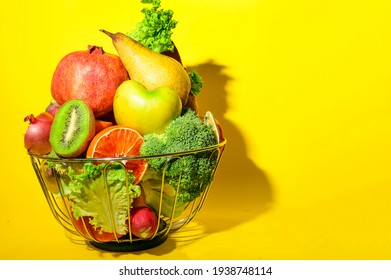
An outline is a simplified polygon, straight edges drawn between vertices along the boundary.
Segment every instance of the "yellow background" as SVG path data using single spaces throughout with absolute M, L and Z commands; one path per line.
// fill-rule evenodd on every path
M 163 0 L 163 6 L 174 10 L 178 25 L 174 32 L 174 38 L 186 67 L 198 70 L 205 80 L 205 88 L 199 99 L 202 112 L 211 110 L 219 120 L 229 141 L 209 197 L 202 211 L 190 225 L 173 235 L 163 245 L 146 251 L 126 254 L 102 252 L 71 241 L 50 212 L 23 146 L 23 135 L 28 125 L 22 121 L 26 114 L 42 112 L 50 100 L 50 82 L 55 66 L 64 55 L 72 51 L 86 49 L 87 45 L 102 45 L 107 52 L 115 52 L 108 38 L 97 30 L 104 28 L 110 31 L 128 32 L 141 18 L 139 0 L 89 1 L 84 0 L 62 1 L 0 1 L 0 79 L 2 118 L 1 148 L 0 235 L 0 259 L 391 259 L 391 8 L 390 1 L 331 0 L 327 1 L 299 0 L 245 0 L 237 1 L 215 0 L 181 1 Z

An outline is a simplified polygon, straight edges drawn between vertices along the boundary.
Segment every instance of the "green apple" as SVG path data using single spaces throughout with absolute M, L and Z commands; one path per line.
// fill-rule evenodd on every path
M 169 87 L 160 87 L 152 91 L 148 91 L 145 87 L 136 81 L 132 80 L 127 80 L 118 87 L 114 97 L 113 107 L 114 115 L 117 124 L 133 128 L 143 135 L 153 133 L 163 133 L 167 125 L 174 119 L 180 115 L 182 108 L 181 100 L 177 92 Z

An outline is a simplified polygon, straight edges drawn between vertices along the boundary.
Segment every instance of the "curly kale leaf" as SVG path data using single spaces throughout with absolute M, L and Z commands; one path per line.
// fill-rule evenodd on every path
M 173 52 L 174 48 L 174 45 L 171 39 L 172 34 L 173 34 L 172 30 L 176 27 L 177 21 L 173 19 L 173 10 L 167 10 L 160 8 L 160 0 L 143 0 L 140 2 L 147 4 L 152 4 L 152 8 L 144 8 L 140 11 L 144 14 L 143 20 L 136 25 L 136 28 L 130 31 L 129 36 L 143 45 L 158 53 L 161 53 L 168 50 Z

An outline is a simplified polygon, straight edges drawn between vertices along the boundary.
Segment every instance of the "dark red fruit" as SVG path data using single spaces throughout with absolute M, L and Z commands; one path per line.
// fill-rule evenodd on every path
M 133 208 L 130 213 L 131 225 L 131 232 L 133 235 L 142 239 L 148 239 L 152 237 L 157 229 L 158 224 L 158 220 L 156 214 L 152 209 L 147 206 L 143 206 L 141 207 Z
M 51 151 L 52 147 L 49 141 L 50 133 L 52 124 L 54 119 L 52 115 L 46 112 L 44 112 L 35 117 L 32 113 L 24 118 L 24 122 L 29 122 L 28 128 L 24 137 L 24 146 L 28 151 L 30 153 L 38 155 L 46 155 Z
M 119 56 L 109 53 L 105 53 L 101 47 L 93 46 L 89 46 L 87 51 L 77 51 L 70 53 L 61 59 L 55 70 L 52 78 L 51 89 L 52 97 L 57 103 L 61 105 L 72 99 L 80 99 L 86 102 L 94 113 L 96 118 L 112 111 L 114 95 L 118 86 L 124 81 L 129 79 L 128 74 Z

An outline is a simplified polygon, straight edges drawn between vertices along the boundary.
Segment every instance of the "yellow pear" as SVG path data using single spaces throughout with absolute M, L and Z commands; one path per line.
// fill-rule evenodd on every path
M 136 81 L 143 85 L 147 90 L 151 91 L 161 87 L 169 87 L 177 92 L 184 107 L 187 101 L 191 87 L 191 83 L 188 74 L 182 65 L 174 59 L 170 57 L 153 51 L 127 36 L 121 33 L 111 33 L 105 30 L 100 30 L 104 33 L 112 38 L 112 42 L 118 53 L 131 79 Z

